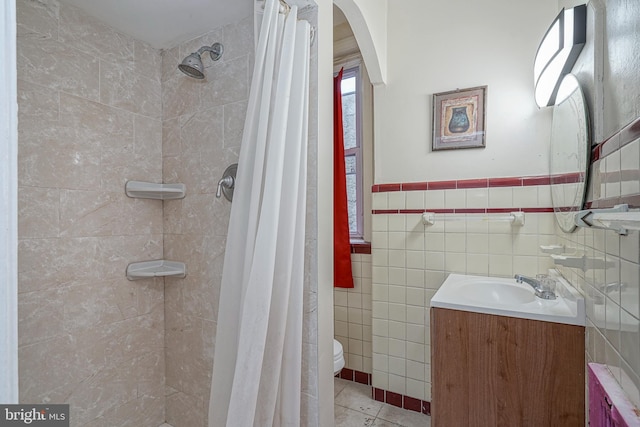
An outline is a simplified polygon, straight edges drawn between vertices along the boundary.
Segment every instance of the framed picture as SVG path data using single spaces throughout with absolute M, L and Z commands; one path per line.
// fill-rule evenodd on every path
M 465 89 L 459 89 L 452 91 L 433 94 L 433 132 L 432 151 L 451 149 L 472 148 L 485 148 L 485 114 L 487 85 Z

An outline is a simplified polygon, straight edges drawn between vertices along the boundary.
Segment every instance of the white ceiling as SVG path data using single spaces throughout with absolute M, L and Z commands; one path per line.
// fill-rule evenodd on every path
M 135 38 L 146 42 L 156 48 L 169 48 L 230 22 L 236 22 L 252 14 L 254 0 L 59 0 L 63 3 L 70 4 L 78 7 L 90 15 L 118 30 Z

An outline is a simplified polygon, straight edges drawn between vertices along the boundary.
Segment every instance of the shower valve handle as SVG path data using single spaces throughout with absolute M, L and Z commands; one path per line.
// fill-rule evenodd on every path
M 234 186 L 234 179 L 232 176 L 228 175 L 220 179 L 217 186 L 216 197 L 216 198 L 220 198 L 222 194 L 222 188 L 223 186 L 227 188 L 233 188 Z

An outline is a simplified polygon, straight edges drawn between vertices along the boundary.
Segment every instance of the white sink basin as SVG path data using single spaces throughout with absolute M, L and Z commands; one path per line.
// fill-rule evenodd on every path
M 556 291 L 557 299 L 553 300 L 546 300 L 536 297 L 534 291 L 527 283 L 517 283 L 514 279 L 454 274 L 450 274 L 431 300 L 431 306 L 435 307 L 529 319 L 585 326 L 585 306 L 583 297 L 561 277 L 556 277 L 558 284 Z
M 459 289 L 463 293 L 465 298 L 471 300 L 490 305 L 498 305 L 508 307 L 518 304 L 530 303 L 537 298 L 531 290 L 510 284 L 497 282 L 494 280 L 473 280 L 461 285 Z

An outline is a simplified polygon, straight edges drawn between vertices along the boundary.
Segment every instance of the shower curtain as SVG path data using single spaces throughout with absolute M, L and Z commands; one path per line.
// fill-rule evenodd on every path
M 297 6 L 281 14 L 279 0 L 266 0 L 256 48 L 256 58 L 228 231 L 217 324 L 211 392 L 209 406 L 209 427 L 296 426 L 300 425 L 300 402 L 302 359 L 302 317 L 305 236 L 308 115 L 308 92 L 310 24 L 297 18 Z

